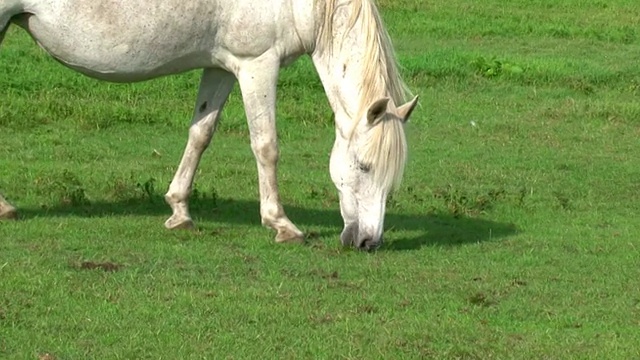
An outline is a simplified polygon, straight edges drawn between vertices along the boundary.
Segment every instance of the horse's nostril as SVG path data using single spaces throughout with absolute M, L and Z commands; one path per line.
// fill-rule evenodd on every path
M 371 238 L 365 238 L 358 244 L 358 248 L 361 250 L 369 251 L 377 249 L 380 245 L 382 241 L 377 241 Z

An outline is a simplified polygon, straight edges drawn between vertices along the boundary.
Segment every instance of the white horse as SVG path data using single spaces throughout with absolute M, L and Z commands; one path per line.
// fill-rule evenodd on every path
M 90 77 L 115 82 L 136 82 L 195 69 L 204 68 L 184 154 L 165 197 L 174 212 L 164 225 L 170 229 L 193 227 L 188 208 L 188 199 L 201 156 L 210 143 L 221 112 L 230 92 L 237 80 L 241 90 L 259 175 L 260 211 L 262 224 L 277 231 L 276 242 L 299 241 L 305 236 L 288 218 L 281 205 L 276 174 L 279 154 L 276 135 L 275 103 L 278 70 L 304 54 L 310 55 L 321 80 L 335 116 L 336 136 L 330 160 L 330 175 L 338 190 L 344 226 L 341 236 L 341 243 L 363 249 L 375 249 L 382 241 L 386 196 L 400 180 L 405 166 L 407 150 L 404 125 L 417 103 L 417 97 L 407 102 L 409 93 L 399 76 L 392 46 L 377 9 L 371 0 L 113 0 L 0 0 L 0 43 L 10 23 L 14 23 L 25 29 L 39 45 L 61 63 Z M 16 218 L 16 210 L 0 195 L 0 218 Z

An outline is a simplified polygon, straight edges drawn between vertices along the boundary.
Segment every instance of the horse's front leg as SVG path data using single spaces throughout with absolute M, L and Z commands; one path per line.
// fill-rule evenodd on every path
M 256 159 L 259 178 L 260 210 L 262 224 L 277 231 L 276 242 L 301 241 L 305 236 L 287 217 L 280 201 L 277 179 L 277 165 L 279 154 L 277 139 L 275 114 L 276 88 L 280 61 L 275 55 L 268 52 L 256 59 L 242 63 L 237 75 L 242 94 L 250 132 L 252 150 Z
M 190 216 L 188 206 L 188 198 L 191 192 L 194 176 L 203 153 L 210 143 L 216 128 L 220 114 L 236 81 L 234 75 L 219 69 L 205 69 L 202 75 L 193 117 L 189 132 L 188 140 L 181 161 L 167 192 L 164 198 L 172 208 L 173 214 L 164 224 L 168 229 L 193 228 L 193 222 Z
M 7 219 L 16 219 L 18 214 L 16 208 L 14 207 L 4 199 L 4 198 L 0 193 L 0 220 Z

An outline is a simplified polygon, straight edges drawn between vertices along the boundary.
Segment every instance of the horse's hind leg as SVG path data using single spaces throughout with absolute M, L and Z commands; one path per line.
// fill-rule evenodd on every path
M 17 217 L 17 210 L 12 205 L 7 202 L 1 194 L 0 195 L 0 220 L 9 219 L 16 219 Z
M 226 101 L 236 81 L 234 75 L 219 69 L 205 69 L 202 75 L 187 143 L 179 166 L 165 196 L 167 202 L 171 207 L 174 214 L 164 223 L 168 229 L 189 228 L 193 227 L 193 222 L 190 216 L 188 206 L 188 198 L 191 192 L 194 176 L 202 155 L 209 144 L 215 131 L 218 119 Z

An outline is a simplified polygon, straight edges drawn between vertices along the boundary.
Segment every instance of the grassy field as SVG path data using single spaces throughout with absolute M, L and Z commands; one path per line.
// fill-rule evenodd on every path
M 192 232 L 168 232 L 161 225 L 171 212 L 162 199 L 182 152 L 199 76 L 196 72 L 133 85 L 101 83 L 72 72 L 49 58 L 19 29 L 10 30 L 0 50 L 0 189 L 22 212 L 22 221 L 0 224 L 0 359 L 107 359 L 320 358 L 369 359 L 418 358 L 451 359 L 630 359 L 640 357 L 640 13 L 636 0 L 582 1 L 575 0 L 483 1 L 443 0 L 380 0 L 380 6 L 397 49 L 407 83 L 422 99 L 408 126 L 410 161 L 402 187 L 389 201 L 384 248 L 374 253 L 353 252 L 338 245 L 341 222 L 336 194 L 328 173 L 328 156 L 333 140 L 333 121 L 320 83 L 306 58 L 281 73 L 278 109 L 281 151 L 280 188 L 290 218 L 311 235 L 307 246 L 280 246 L 272 241 L 273 234 L 260 226 L 256 174 L 239 92 L 234 90 L 217 135 L 198 172 L 191 210 L 199 229 Z

